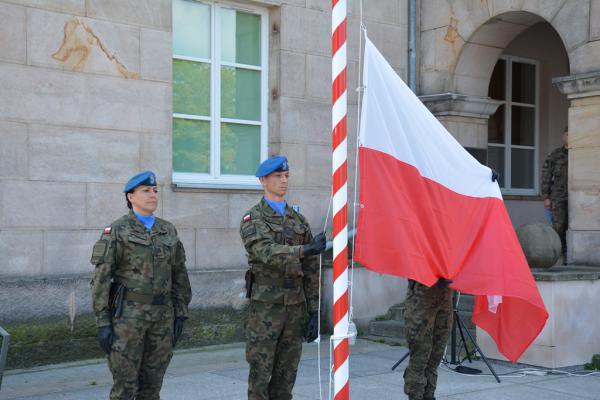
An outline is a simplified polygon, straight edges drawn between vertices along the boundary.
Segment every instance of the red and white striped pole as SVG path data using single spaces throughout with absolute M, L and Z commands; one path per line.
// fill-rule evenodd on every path
M 349 400 L 349 350 L 348 329 L 349 320 L 348 305 L 348 262 L 347 195 L 347 83 L 346 79 L 347 69 L 346 23 L 347 19 L 347 9 L 346 0 L 332 0 L 332 118 L 333 154 L 332 158 L 333 192 L 333 311 L 334 334 L 332 339 L 334 348 L 334 400 Z

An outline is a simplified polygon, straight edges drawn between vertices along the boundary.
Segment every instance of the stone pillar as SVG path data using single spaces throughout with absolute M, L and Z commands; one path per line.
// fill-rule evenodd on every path
M 458 141 L 462 145 L 480 162 L 485 164 L 487 160 L 488 126 L 488 119 L 503 102 L 484 97 L 470 96 L 449 92 L 447 93 L 420 96 L 421 100 L 446 128 Z
M 569 133 L 569 227 L 567 233 L 567 259 L 569 264 L 600 266 L 600 129 L 600 72 L 582 74 L 556 78 L 552 81 L 570 101 L 568 113 Z

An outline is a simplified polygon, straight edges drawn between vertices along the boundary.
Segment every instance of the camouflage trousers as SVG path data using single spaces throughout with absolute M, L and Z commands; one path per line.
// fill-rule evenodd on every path
M 108 357 L 109 368 L 113 377 L 113 386 L 110 393 L 110 400 L 159 400 L 164 375 L 166 371 L 172 356 L 173 334 L 173 321 L 171 320 L 153 322 L 129 318 L 121 318 L 113 322 L 113 328 L 115 336 L 111 351 Z
M 568 202 L 565 200 L 552 200 L 552 219 L 553 223 L 552 225 L 554 229 L 558 234 L 561 240 L 563 255 L 566 251 L 566 233 L 568 225 Z
M 301 356 L 306 303 L 291 305 L 275 304 L 251 301 L 246 328 L 246 359 L 249 364 L 248 395 L 248 400 L 287 400 L 292 399 L 292 390 L 295 383 L 299 361 Z
M 434 399 L 434 394 L 437 382 L 437 370 L 443 356 L 444 352 L 452 326 L 453 317 L 452 308 L 452 289 L 440 289 L 435 286 L 430 288 L 419 283 L 409 281 L 409 287 L 405 303 L 405 321 L 406 335 L 410 356 L 409 363 L 404 373 L 404 390 L 410 400 L 425 400 Z

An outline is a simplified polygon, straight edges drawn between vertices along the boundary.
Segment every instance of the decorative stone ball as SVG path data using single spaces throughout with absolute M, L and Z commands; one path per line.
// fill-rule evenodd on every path
M 561 242 L 558 235 L 551 225 L 540 223 L 532 223 L 521 226 L 517 230 L 517 235 L 530 268 L 549 268 L 555 264 L 561 254 Z

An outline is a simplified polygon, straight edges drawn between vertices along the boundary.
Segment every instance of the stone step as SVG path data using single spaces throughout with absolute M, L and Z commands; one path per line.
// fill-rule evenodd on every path
M 366 336 L 361 336 L 361 339 L 364 339 L 380 343 L 384 343 L 393 346 L 407 346 L 407 344 L 404 338 L 390 337 L 386 336 L 368 335 Z
M 404 319 L 397 320 L 393 319 L 392 320 L 372 321 L 369 325 L 369 334 L 374 336 L 391 337 L 402 339 L 404 339 L 405 332 Z M 476 330 L 475 325 L 471 320 L 471 313 L 459 311 L 459 315 L 466 329 L 475 337 Z
M 391 316 L 391 320 L 395 320 L 402 321 L 404 320 L 404 314 L 405 308 L 403 303 L 390 307 L 389 312 Z
M 375 336 L 387 337 L 391 337 L 403 339 L 405 336 L 405 329 L 403 321 L 393 320 L 388 320 L 384 321 L 372 321 L 369 325 L 369 334 Z

